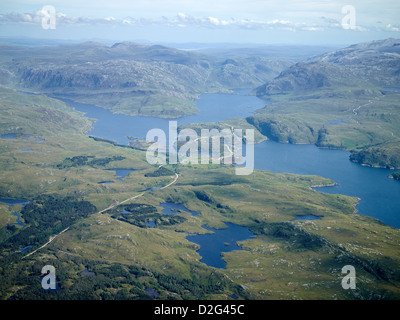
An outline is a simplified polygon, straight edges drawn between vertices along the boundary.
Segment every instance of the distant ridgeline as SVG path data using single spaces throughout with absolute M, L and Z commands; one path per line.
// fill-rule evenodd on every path
M 87 42 L 78 44 L 38 48 L 27 50 L 26 47 L 8 46 L 3 50 L 0 45 L 0 59 L 4 62 L 0 68 L 0 74 L 7 74 L 4 85 L 19 87 L 26 91 L 32 90 L 85 103 L 91 103 L 116 112 L 132 115 L 143 115 L 170 118 L 176 118 L 196 113 L 197 109 L 194 102 L 198 95 L 207 92 L 230 92 L 230 88 L 254 88 L 272 79 L 292 63 L 288 57 L 279 59 L 263 57 L 238 57 L 234 59 L 203 54 L 192 51 L 186 51 L 158 45 L 152 46 L 129 42 L 117 43 L 110 47 L 101 43 Z

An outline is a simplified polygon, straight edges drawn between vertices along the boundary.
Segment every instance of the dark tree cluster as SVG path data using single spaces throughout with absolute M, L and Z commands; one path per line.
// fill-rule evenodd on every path
M 24 206 L 21 211 L 21 215 L 25 221 L 25 226 L 6 240 L 0 247 L 15 250 L 19 250 L 23 247 L 29 246 L 33 247 L 46 242 L 50 236 L 58 233 L 78 220 L 87 216 L 97 211 L 96 207 L 88 201 L 77 199 L 71 196 L 63 198 L 57 196 L 47 195 L 43 195 Z
M 126 158 L 122 156 L 117 156 L 101 158 L 96 158 L 93 156 L 74 156 L 76 157 L 68 158 L 64 159 L 62 163 L 57 165 L 56 167 L 60 169 L 83 166 L 102 167 L 106 166 L 108 164 L 113 161 L 118 161 L 123 160 Z

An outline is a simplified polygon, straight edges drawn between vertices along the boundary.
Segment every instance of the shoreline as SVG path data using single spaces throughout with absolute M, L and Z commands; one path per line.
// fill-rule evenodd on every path
M 312 189 L 313 188 L 331 187 L 338 186 L 339 186 L 339 184 L 335 182 L 334 183 L 323 185 L 312 185 L 308 187 Z
M 35 91 L 34 95 L 42 94 L 68 104 L 68 103 L 60 99 L 64 99 L 77 103 L 81 103 L 91 105 L 107 110 L 114 114 L 120 114 L 128 116 L 137 117 L 143 116 L 144 117 L 152 117 L 167 120 L 167 119 L 174 120 L 178 120 L 181 118 L 188 116 L 194 115 L 196 114 L 190 114 L 179 117 L 167 117 L 147 115 L 135 114 L 136 115 L 115 112 L 109 109 L 96 105 L 96 104 L 80 102 L 69 98 L 60 97 L 49 95 L 46 93 L 36 93 Z M 353 150 L 345 148 L 329 146 L 319 146 L 314 143 L 295 143 L 278 141 L 271 138 L 263 134 L 255 127 L 254 127 L 261 135 L 265 137 L 265 138 L 261 140 L 253 143 L 255 144 L 253 145 L 261 143 L 265 141 L 272 141 L 285 144 L 302 145 L 313 145 L 320 149 L 335 150 L 339 150 L 351 153 Z M 349 160 L 362 166 L 370 167 L 375 168 L 379 168 L 393 170 L 400 170 L 400 167 L 396 167 L 376 166 L 351 160 Z M 239 89 L 231 89 L 232 93 L 216 92 L 208 92 L 199 94 L 197 100 L 201 95 L 206 94 L 221 94 L 236 95 L 234 91 Z M 94 123 L 98 121 L 98 119 L 86 117 L 86 115 L 83 115 L 87 118 L 92 121 L 91 128 L 86 134 L 93 129 Z M 69 106 L 79 112 L 71 105 Z M 247 121 L 245 116 L 243 120 Z M 248 89 L 247 87 L 242 89 Z M 215 121 L 210 123 L 216 123 Z M 24 91 L 20 93 L 25 93 Z M 25 94 L 30 94 L 29 92 Z

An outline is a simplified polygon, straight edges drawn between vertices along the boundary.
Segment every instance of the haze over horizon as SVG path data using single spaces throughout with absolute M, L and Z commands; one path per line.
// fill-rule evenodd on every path
M 74 41 L 97 40 L 109 42 L 130 41 L 161 43 L 211 43 L 321 45 L 348 45 L 361 42 L 389 38 L 400 38 L 400 25 L 398 19 L 400 4 L 397 0 L 373 1 L 354 0 L 350 2 L 346 1 L 307 0 L 253 1 L 236 0 L 232 1 L 221 0 L 217 1 L 174 0 L 164 1 L 159 0 L 149 1 L 140 0 L 132 1 L 117 0 L 112 2 L 104 1 L 88 1 L 84 2 L 56 0 L 46 3 L 39 1 L 13 1 L 5 0 L 0 6 L 0 35 L 7 38 L 20 37 L 53 40 L 70 40 Z M 48 12 L 43 9 L 46 4 L 55 10 L 55 28 L 44 29 L 42 23 Z

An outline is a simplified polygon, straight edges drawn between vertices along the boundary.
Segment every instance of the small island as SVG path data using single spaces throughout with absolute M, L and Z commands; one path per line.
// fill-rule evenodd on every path
M 396 180 L 400 181 L 400 172 L 397 172 L 392 174 L 388 177 L 391 178 L 392 178 Z

